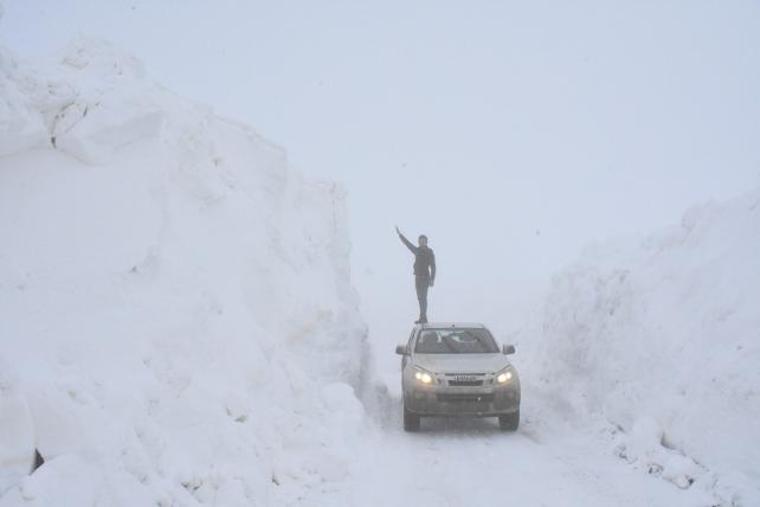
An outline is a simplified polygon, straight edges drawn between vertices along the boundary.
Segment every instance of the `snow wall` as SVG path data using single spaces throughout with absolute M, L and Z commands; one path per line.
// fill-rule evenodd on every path
M 733 505 L 760 505 L 760 391 L 760 191 L 756 191 L 726 203 L 699 206 L 687 211 L 680 224 L 635 244 L 610 244 L 591 247 L 577 263 L 555 277 L 546 303 L 535 363 L 539 366 L 537 385 L 553 394 L 565 411 L 582 417 L 597 415 L 620 428 L 615 451 L 622 458 L 687 489 L 697 479 L 700 487 L 715 490 Z
M 141 63 L 104 43 L 79 40 L 58 58 L 36 68 L 16 61 L 6 49 L 0 55 L 0 505 L 235 505 L 280 504 L 309 499 L 309 492 L 340 482 L 346 475 L 352 439 L 365 414 L 353 391 L 359 384 L 366 335 L 349 275 L 349 247 L 343 193 L 335 184 L 306 181 L 288 166 L 285 153 L 243 125 L 215 116 L 211 110 L 178 97 L 145 78 Z M 30 476 L 36 448 L 46 462 Z

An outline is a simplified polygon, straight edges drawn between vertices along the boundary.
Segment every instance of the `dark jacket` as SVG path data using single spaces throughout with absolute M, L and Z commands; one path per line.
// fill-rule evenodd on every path
M 414 275 L 418 277 L 424 277 L 435 281 L 436 271 L 435 257 L 433 250 L 426 246 L 416 246 L 409 241 L 403 234 L 399 233 L 400 239 L 415 256 L 414 269 Z

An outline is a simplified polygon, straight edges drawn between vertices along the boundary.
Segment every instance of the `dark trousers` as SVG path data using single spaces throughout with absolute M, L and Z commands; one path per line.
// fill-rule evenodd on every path
M 415 285 L 420 311 L 420 315 L 419 320 L 424 323 L 427 322 L 427 296 L 430 283 L 430 278 L 425 276 L 415 276 Z

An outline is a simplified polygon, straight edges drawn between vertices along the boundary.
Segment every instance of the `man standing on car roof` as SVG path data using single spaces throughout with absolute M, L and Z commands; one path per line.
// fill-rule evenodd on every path
M 435 278 L 436 272 L 435 258 L 433 250 L 427 246 L 428 237 L 423 234 L 418 237 L 418 246 L 413 245 L 401 232 L 396 225 L 396 230 L 401 240 L 415 256 L 414 268 L 415 284 L 419 304 L 420 314 L 419 319 L 414 323 L 427 323 L 427 300 L 428 288 L 433 286 Z

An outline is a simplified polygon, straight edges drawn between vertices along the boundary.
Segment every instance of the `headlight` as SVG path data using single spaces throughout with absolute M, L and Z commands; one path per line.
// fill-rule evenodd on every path
M 496 378 L 496 382 L 499 384 L 505 384 L 512 380 L 512 379 L 514 375 L 510 368 L 509 368 L 497 374 Z
M 421 369 L 417 368 L 414 375 L 417 380 L 424 384 L 431 384 L 433 381 L 433 376 L 428 372 Z

